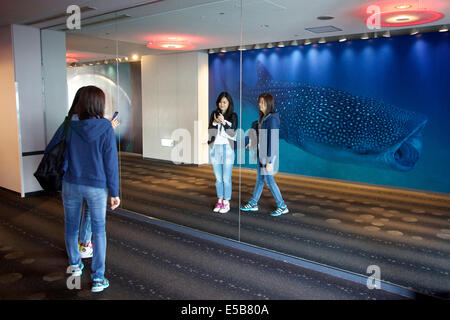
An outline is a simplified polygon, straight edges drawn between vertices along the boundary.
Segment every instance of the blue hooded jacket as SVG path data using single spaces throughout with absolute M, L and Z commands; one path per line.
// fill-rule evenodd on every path
M 249 136 L 245 137 L 245 145 L 248 145 L 249 141 L 252 140 L 252 148 L 255 148 L 257 151 L 257 155 L 258 161 L 260 166 L 264 166 L 268 163 L 270 164 L 274 162 L 279 152 L 279 138 L 280 120 L 279 113 L 275 112 L 269 114 L 263 118 L 260 129 L 258 128 L 259 122 L 255 120 L 252 124 L 252 129 L 255 131 Z
M 109 189 L 111 197 L 119 197 L 119 179 L 118 156 L 115 135 L 110 121 L 106 119 L 89 119 L 80 121 L 72 119 L 69 124 L 70 124 L 66 139 L 66 145 L 63 181 L 76 184 Z M 52 149 L 56 144 L 60 142 L 63 134 L 64 125 L 61 125 L 46 148 L 45 153 Z

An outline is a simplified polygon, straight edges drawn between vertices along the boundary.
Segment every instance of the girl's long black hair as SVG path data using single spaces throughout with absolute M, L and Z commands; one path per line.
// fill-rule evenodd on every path
M 228 92 L 221 92 L 218 97 L 216 101 L 216 111 L 214 112 L 218 112 L 220 113 L 221 111 L 219 107 L 219 104 L 222 98 L 224 97 L 228 100 L 229 104 L 228 108 L 224 115 L 223 115 L 225 119 L 229 121 L 232 119 L 232 115 L 234 112 L 234 105 L 233 100 L 231 96 Z
M 258 98 L 258 105 L 261 98 L 265 100 L 267 106 L 266 113 L 267 115 L 275 112 L 274 107 L 274 100 L 273 96 L 269 93 L 262 93 Z M 260 111 L 259 112 L 259 122 L 261 122 L 264 117 L 264 113 Z

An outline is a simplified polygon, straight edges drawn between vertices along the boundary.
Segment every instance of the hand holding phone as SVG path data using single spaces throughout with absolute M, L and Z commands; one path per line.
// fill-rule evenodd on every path
M 110 120 L 113 120 L 117 117 L 119 112 L 117 110 L 113 115 L 112 119 Z

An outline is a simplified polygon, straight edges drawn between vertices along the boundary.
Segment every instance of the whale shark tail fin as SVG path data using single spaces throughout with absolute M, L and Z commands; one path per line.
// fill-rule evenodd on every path
M 263 64 L 259 61 L 257 61 L 256 64 L 257 76 L 258 78 L 256 86 L 258 87 L 260 86 L 264 86 L 264 84 L 268 82 L 273 80 L 272 76 Z

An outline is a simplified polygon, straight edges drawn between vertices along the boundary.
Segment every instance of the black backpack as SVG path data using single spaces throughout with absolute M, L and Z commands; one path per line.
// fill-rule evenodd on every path
M 50 193 L 56 193 L 62 189 L 62 179 L 64 174 L 62 169 L 64 161 L 64 154 L 66 146 L 66 142 L 65 139 L 68 131 L 69 125 L 69 117 L 66 117 L 64 124 L 64 128 L 63 135 L 60 142 L 56 145 L 44 155 L 34 175 L 41 186 L 44 190 Z

